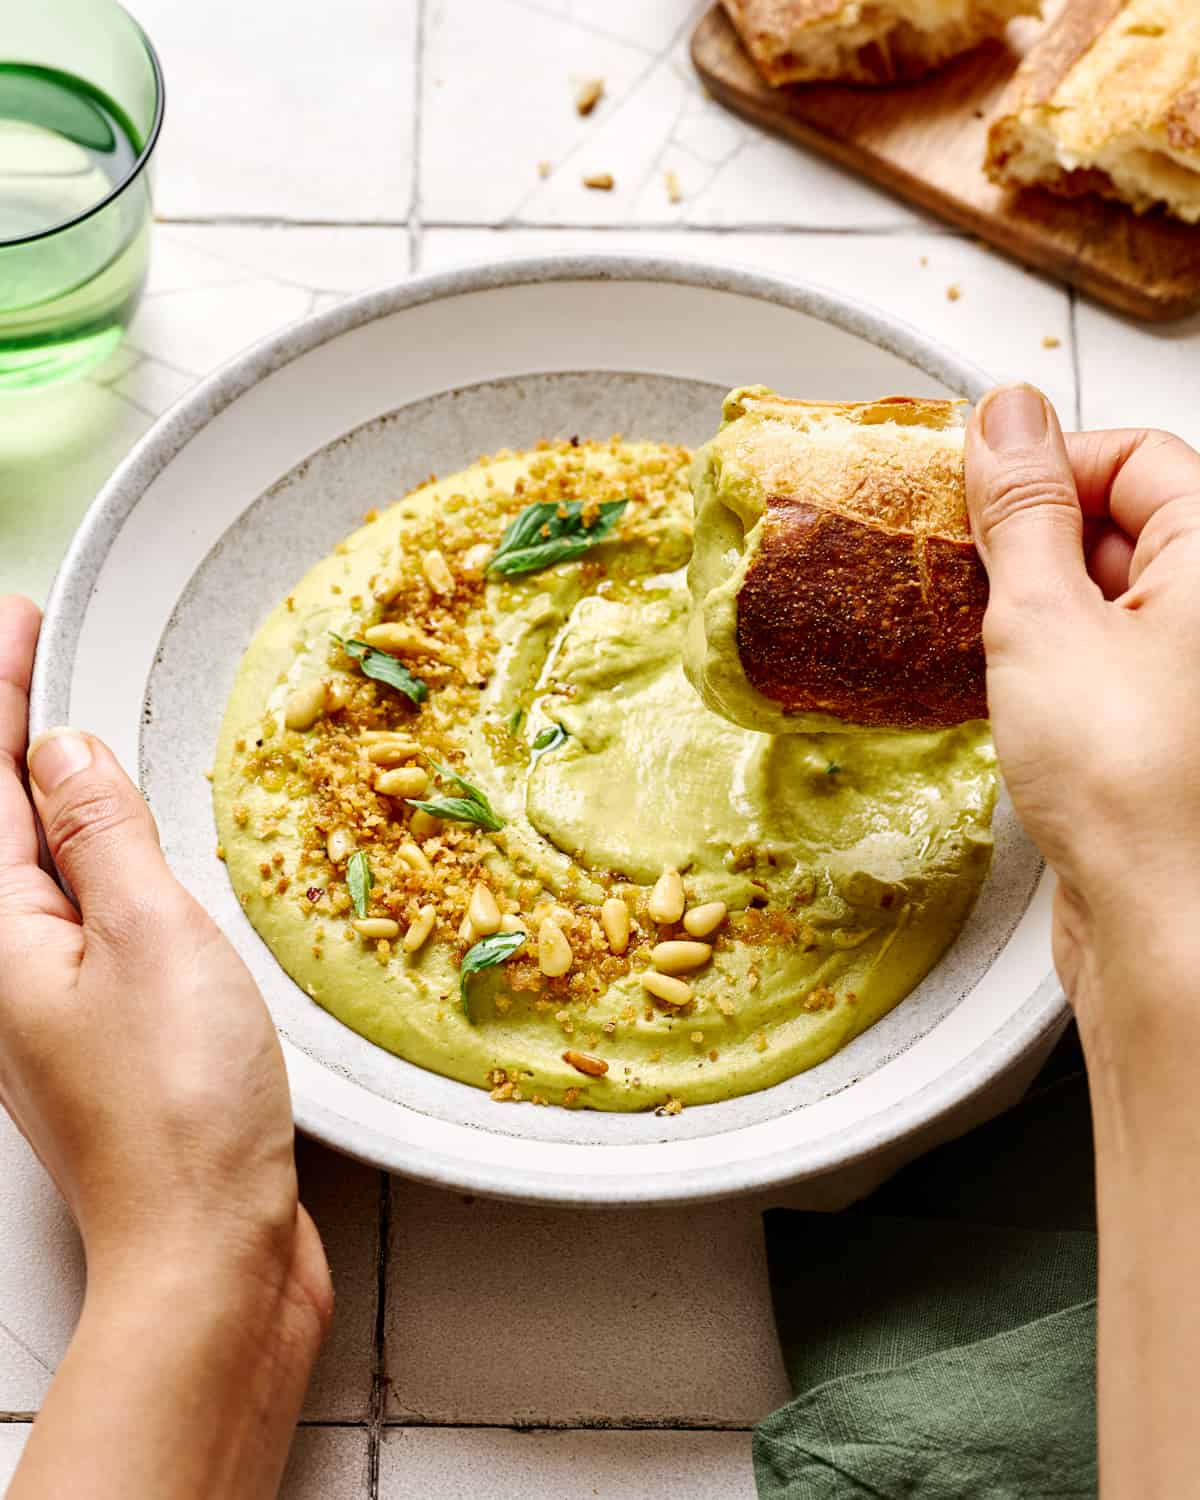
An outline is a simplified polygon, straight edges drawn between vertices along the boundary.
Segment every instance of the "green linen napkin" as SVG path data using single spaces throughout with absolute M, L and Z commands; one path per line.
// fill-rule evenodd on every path
M 1035 1500 L 1096 1494 L 1094 1369 L 1096 1244 L 1090 1112 L 1078 1044 L 1072 1029 L 1025 1100 L 1008 1114 L 908 1167 L 862 1204 L 838 1216 L 773 1210 L 765 1218 L 771 1284 L 784 1358 L 797 1399 L 758 1426 L 754 1459 L 760 1500 L 826 1500 L 866 1496 L 886 1500 Z

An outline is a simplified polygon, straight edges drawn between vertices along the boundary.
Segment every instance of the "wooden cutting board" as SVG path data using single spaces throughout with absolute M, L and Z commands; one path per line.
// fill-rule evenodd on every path
M 1092 197 L 1067 200 L 1037 188 L 1013 192 L 993 186 L 982 170 L 986 134 L 1004 88 L 1020 58 L 1015 48 L 991 43 L 916 84 L 871 88 L 836 85 L 795 85 L 773 90 L 762 81 L 719 5 L 702 19 L 692 38 L 692 59 L 705 85 L 719 101 L 766 128 L 823 153 L 1032 266 L 1059 277 L 1118 310 L 1151 320 L 1173 319 L 1200 308 L 1200 229 L 1156 213 L 1139 217 L 1123 206 Z M 1018 44 L 1035 33 L 1013 28 Z

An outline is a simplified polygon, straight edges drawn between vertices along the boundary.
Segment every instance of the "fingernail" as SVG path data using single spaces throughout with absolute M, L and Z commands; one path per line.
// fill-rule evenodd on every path
M 50 794 L 71 776 L 88 767 L 92 761 L 91 746 L 84 737 L 69 728 L 57 727 L 38 734 L 30 744 L 27 757 L 30 773 L 38 788 L 45 795 Z
M 980 414 L 983 436 L 989 448 L 996 452 L 1006 452 L 1039 446 L 1045 439 L 1048 429 L 1045 399 L 1039 391 L 1025 383 L 1001 388 L 990 393 L 981 405 Z

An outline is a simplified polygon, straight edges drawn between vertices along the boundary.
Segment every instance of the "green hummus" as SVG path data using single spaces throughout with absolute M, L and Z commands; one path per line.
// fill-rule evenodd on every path
M 737 728 L 706 708 L 683 676 L 691 518 L 682 450 L 614 442 L 499 458 L 422 488 L 358 531 L 309 573 L 260 629 L 243 659 L 221 732 L 213 785 L 220 846 L 247 915 L 284 967 L 314 1000 L 371 1041 L 419 1065 L 504 1097 L 623 1110 L 714 1101 L 763 1088 L 819 1063 L 904 998 L 953 941 L 987 874 L 996 773 L 986 724 L 933 734 L 762 734 Z M 329 636 L 356 637 L 382 614 L 372 589 L 395 566 L 409 566 L 433 542 L 462 565 L 533 497 L 569 480 L 572 493 L 632 497 L 615 535 L 579 558 L 513 579 L 489 574 L 461 619 L 461 647 L 473 660 L 415 708 L 389 688 L 366 680 Z M 418 840 L 434 872 L 439 925 L 414 955 L 398 942 L 364 942 L 353 928 L 346 867 L 324 857 L 334 803 L 358 776 L 369 812 L 354 836 L 376 870 L 390 870 L 388 841 L 407 836 L 411 810 L 401 799 L 374 796 L 355 734 L 382 718 L 419 738 L 482 791 L 505 826 L 496 833 L 449 822 Z M 695 998 L 682 1010 L 655 1004 L 640 983 L 656 941 L 688 936 L 677 924 L 660 930 L 646 912 L 648 891 L 668 865 L 682 872 L 688 906 L 722 900 L 730 914 L 711 937 L 712 961 L 685 976 Z M 469 939 L 456 925 L 479 878 L 531 935 L 522 953 L 469 979 L 469 1016 L 460 1002 L 459 962 Z M 317 676 L 331 684 L 336 705 L 350 687 L 359 697 L 302 732 L 283 727 L 288 694 Z M 554 903 L 577 958 L 573 971 L 548 980 L 537 971 L 537 913 Z M 423 895 L 419 871 L 403 889 L 376 878 L 369 910 L 406 928 Z M 608 956 L 597 908 L 614 894 L 627 901 L 634 925 L 626 953 Z M 586 1076 L 562 1057 L 573 1049 L 608 1063 L 604 1077 Z

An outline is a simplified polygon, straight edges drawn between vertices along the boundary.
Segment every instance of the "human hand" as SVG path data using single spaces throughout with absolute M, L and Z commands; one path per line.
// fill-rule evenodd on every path
M 152 817 L 138 792 L 99 740 L 59 730 L 37 737 L 28 754 L 32 803 L 22 783 L 29 680 L 39 617 L 27 600 L 0 598 L 0 1099 L 53 1177 L 80 1226 L 89 1269 L 83 1344 L 117 1373 L 130 1350 L 112 1347 L 114 1329 L 153 1328 L 176 1378 L 206 1392 L 205 1432 L 231 1406 L 221 1453 L 204 1458 L 243 1477 L 225 1484 L 223 1468 L 188 1471 L 176 1433 L 162 1455 L 176 1483 L 203 1482 L 208 1493 L 266 1495 L 275 1485 L 313 1360 L 331 1313 L 331 1284 L 316 1229 L 298 1202 L 290 1100 L 279 1042 L 255 982 L 214 923 L 172 876 L 161 854 Z M 39 866 L 35 807 L 51 853 L 78 900 L 78 909 Z M 23 1482 L 31 1465 L 56 1463 L 44 1443 L 31 1442 Z M 18 1483 L 12 1494 L 42 1494 Z
M 1107 995 L 1124 992 L 1128 1016 L 1138 1016 L 1137 995 L 1156 992 L 1146 967 L 1160 958 L 1194 975 L 1200 870 L 1200 524 L 1200 456 L 1176 437 L 1157 431 L 1111 431 L 1063 435 L 1051 404 L 1030 386 L 1012 386 L 988 394 L 971 417 L 966 446 L 967 497 L 977 545 L 989 574 L 991 594 L 984 624 L 990 714 L 1000 765 L 1019 816 L 1060 877 L 1054 920 L 1055 963 L 1083 1025 Z

